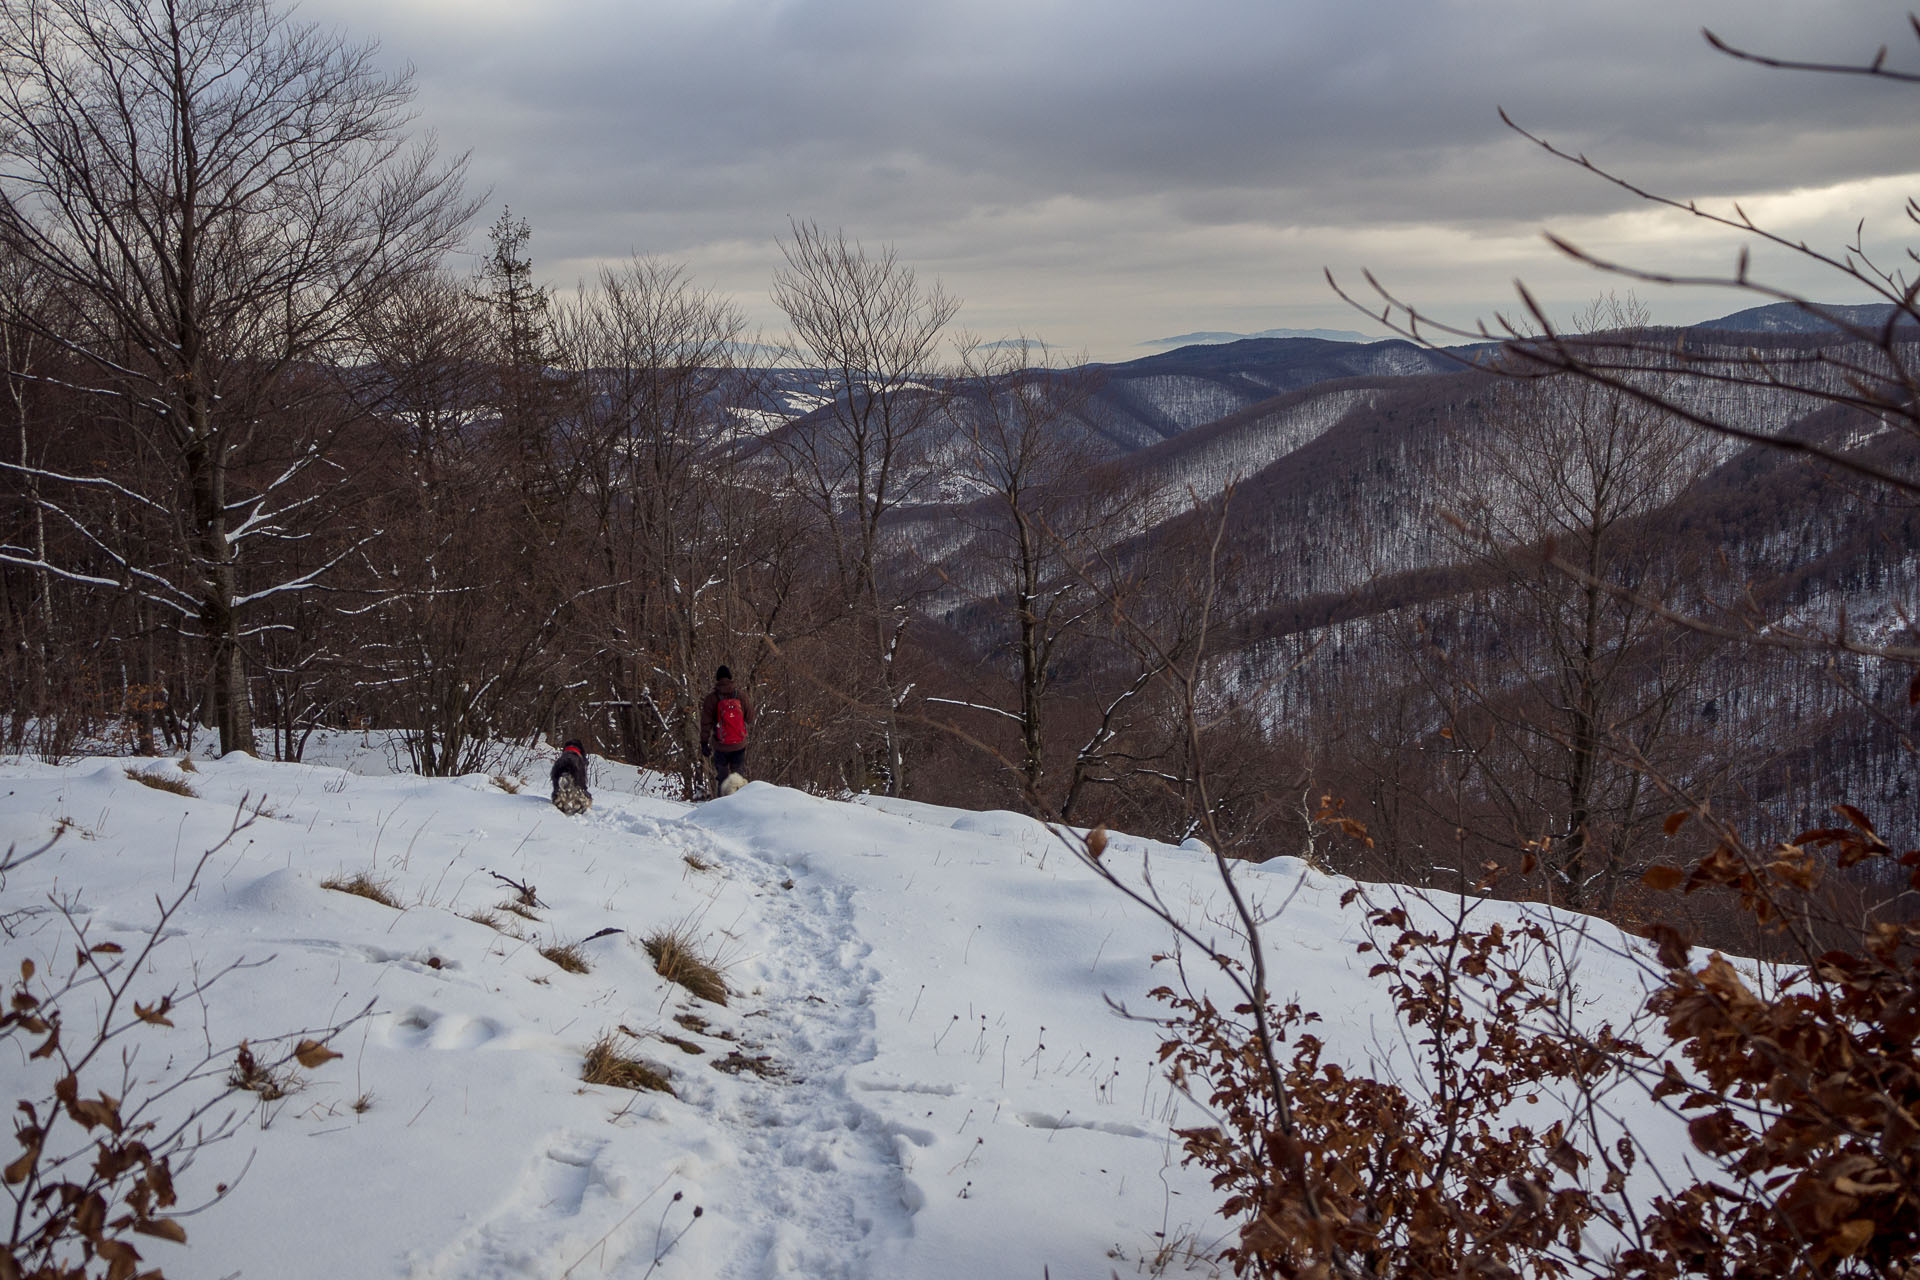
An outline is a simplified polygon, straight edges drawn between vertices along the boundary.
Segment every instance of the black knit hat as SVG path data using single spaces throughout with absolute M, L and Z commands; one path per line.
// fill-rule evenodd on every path
M 716 681 L 732 679 L 732 674 L 729 666 L 722 665 L 717 669 L 715 677 Z

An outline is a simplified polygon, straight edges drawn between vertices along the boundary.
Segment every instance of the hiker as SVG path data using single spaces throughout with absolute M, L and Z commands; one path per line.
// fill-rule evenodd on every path
M 553 764 L 550 776 L 553 791 L 552 798 L 554 805 L 570 812 L 576 806 L 581 812 L 592 803 L 588 782 L 588 763 L 583 744 L 577 738 L 566 742 L 559 756 Z M 578 800 L 570 796 L 563 802 L 563 793 L 578 792 Z
M 721 665 L 716 672 L 714 688 L 706 695 L 701 708 L 701 752 L 712 759 L 715 778 L 720 794 L 730 794 L 745 782 L 743 764 L 749 729 L 755 717 L 754 709 L 744 693 L 736 688 L 729 666 Z

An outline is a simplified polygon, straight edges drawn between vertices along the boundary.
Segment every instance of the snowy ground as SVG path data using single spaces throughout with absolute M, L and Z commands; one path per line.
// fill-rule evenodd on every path
M 141 1028 L 134 1075 L 160 1081 L 213 1048 L 331 1026 L 371 1005 L 332 1045 L 345 1056 L 305 1073 L 298 1091 L 271 1104 L 229 1094 L 244 1123 L 232 1138 L 203 1150 L 182 1184 L 183 1205 L 231 1192 L 186 1223 L 189 1244 L 141 1243 L 172 1280 L 557 1277 L 1077 1277 L 1215 1273 L 1188 1251 L 1217 1246 L 1225 1232 L 1202 1174 L 1181 1168 L 1167 1130 L 1196 1116 L 1156 1070 L 1157 1028 L 1113 1013 L 1105 997 L 1141 1011 L 1167 931 L 1091 876 L 1041 825 L 1011 813 L 966 813 L 903 802 L 837 803 L 762 784 L 698 807 L 660 798 L 634 770 L 598 765 L 595 809 L 574 820 L 548 806 L 540 761 L 521 762 L 533 785 L 511 795 L 485 775 L 438 781 L 390 773 L 392 752 L 354 734 L 313 744 L 308 765 L 201 759 L 190 774 L 168 761 L 0 762 L 0 845 L 34 846 L 61 825 L 61 840 L 6 880 L 1 966 L 67 964 L 75 941 L 57 903 L 97 942 L 135 943 L 244 804 L 267 807 L 210 860 L 139 989 L 143 1001 L 244 960 L 167 1028 Z M 1358 916 L 1338 906 L 1339 884 L 1286 859 L 1246 873 L 1254 894 L 1284 912 L 1268 930 L 1281 990 L 1328 1014 L 1330 1036 L 1364 1057 L 1381 1043 L 1386 1008 L 1354 953 Z M 735 997 L 722 1008 L 656 976 L 642 939 L 676 926 L 721 961 Z M 670 1074 L 674 1097 L 581 1084 L 582 1053 L 606 1031 Z M 1153 845 L 1155 882 L 1196 922 L 1218 913 L 1210 858 Z M 517 939 L 470 918 L 513 896 L 490 872 L 536 886 L 542 906 Z M 1582 994 L 1592 1006 L 1625 1010 L 1640 997 L 1634 970 L 1599 957 Z M 320 887 L 323 879 L 361 872 L 388 883 L 400 910 Z M 45 1073 L 12 1051 L 0 1056 L 0 1097 L 28 1097 Z M 538 951 L 617 928 L 583 946 L 592 971 L 568 974 Z M 190 782 L 198 799 L 146 787 L 125 774 L 129 765 Z M 1148 845 L 1120 837 L 1108 858 L 1136 858 Z

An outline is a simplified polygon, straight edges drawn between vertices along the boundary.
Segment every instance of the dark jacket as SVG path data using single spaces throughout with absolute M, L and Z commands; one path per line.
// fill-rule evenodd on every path
M 741 704 L 745 724 L 750 732 L 755 716 L 754 707 L 744 692 L 738 689 L 731 678 L 716 683 L 715 688 L 708 693 L 702 703 L 700 720 L 701 736 L 701 746 L 703 754 L 716 745 L 718 710 L 720 700 L 724 697 L 737 697 Z
M 584 754 L 578 747 L 568 746 L 553 763 L 550 778 L 551 783 L 556 789 L 563 775 L 570 775 L 581 791 L 588 791 L 588 763 Z

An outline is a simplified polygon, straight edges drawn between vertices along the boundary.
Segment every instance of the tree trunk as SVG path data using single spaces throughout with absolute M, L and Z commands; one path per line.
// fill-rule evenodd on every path
M 1039 573 L 1040 568 L 1031 530 L 1024 513 L 1015 508 L 1015 518 L 1018 522 L 1018 596 L 1016 604 L 1021 670 L 1021 714 L 1024 780 L 1029 802 L 1037 808 L 1043 769 L 1042 752 L 1041 697 L 1045 680 L 1038 613 Z
M 196 442 L 186 453 L 187 473 L 194 518 L 194 542 L 203 577 L 200 619 L 207 648 L 211 708 L 223 755 L 235 750 L 254 753 L 253 725 L 235 612 L 236 574 L 227 532 L 223 462 L 216 449 L 205 444 L 208 432 L 202 429 Z

